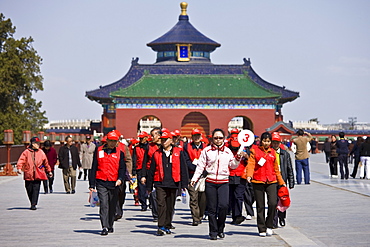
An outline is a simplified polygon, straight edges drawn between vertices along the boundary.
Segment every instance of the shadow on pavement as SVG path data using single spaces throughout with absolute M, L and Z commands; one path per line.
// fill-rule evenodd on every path
M 101 231 L 102 230 L 74 230 L 74 232 L 79 233 L 87 233 L 91 234 L 100 235 Z
M 30 210 L 30 207 L 14 207 L 13 208 L 9 208 L 6 210 Z

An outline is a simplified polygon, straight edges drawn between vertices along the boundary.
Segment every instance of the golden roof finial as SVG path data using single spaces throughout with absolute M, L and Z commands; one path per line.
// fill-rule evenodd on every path
M 187 15 L 187 11 L 186 13 L 188 4 L 189 3 L 183 2 L 180 3 L 181 11 L 181 15 L 186 16 Z

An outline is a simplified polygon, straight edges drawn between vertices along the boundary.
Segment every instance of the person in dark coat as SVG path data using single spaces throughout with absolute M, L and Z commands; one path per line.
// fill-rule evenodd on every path
M 360 160 L 360 149 L 361 145 L 364 141 L 364 139 L 360 136 L 359 136 L 354 144 L 354 146 L 350 153 L 352 155 L 354 155 L 354 165 L 352 173 L 350 176 L 353 178 L 356 178 L 358 168 Z
M 52 172 L 53 176 L 48 176 L 48 180 L 44 180 L 43 182 L 45 195 L 46 194 L 47 194 L 49 188 L 50 193 L 53 193 L 54 172 L 54 167 L 58 160 L 58 157 L 56 151 L 49 140 L 48 140 L 44 142 L 44 146 L 42 149 L 44 152 L 47 158 L 51 169 L 51 174 Z
M 76 171 L 77 167 L 81 167 L 79 152 L 76 146 L 74 144 L 73 146 L 73 141 L 71 137 L 67 136 L 65 140 L 66 144 L 59 149 L 58 157 L 59 161 L 59 168 L 63 168 L 63 177 L 65 189 L 66 193 L 68 194 L 72 193 L 73 194 L 75 193 L 76 181 Z
M 330 162 L 330 158 L 331 146 L 330 148 L 331 142 L 330 143 L 329 138 L 326 138 L 324 143 L 323 146 L 323 152 L 325 153 L 325 157 L 326 163 L 329 163 Z
M 345 132 L 340 132 L 339 135 L 340 139 L 336 142 L 336 146 L 338 155 L 338 160 L 340 167 L 341 180 L 342 179 L 347 179 L 349 178 L 348 159 L 349 149 L 349 145 L 348 141 L 344 139 L 345 134 L 343 133 Z
M 274 132 L 272 135 L 272 146 L 275 151 L 276 151 L 276 155 L 278 159 L 281 175 L 285 183 L 289 185 L 289 189 L 293 189 L 295 184 L 294 179 L 294 175 L 291 158 L 289 153 L 285 150 L 281 148 L 281 138 L 279 134 L 279 133 Z M 278 228 L 277 227 L 278 220 L 281 226 L 285 226 L 286 211 L 282 212 L 278 210 L 277 209 L 277 214 L 275 214 L 274 221 L 274 228 Z
M 329 164 L 330 172 L 330 177 L 333 178 L 337 178 L 338 176 L 338 171 L 337 167 L 338 159 L 338 155 L 336 146 L 336 142 L 337 140 L 335 135 L 332 135 L 331 138 L 330 149 L 331 147 L 330 156 L 330 160 Z

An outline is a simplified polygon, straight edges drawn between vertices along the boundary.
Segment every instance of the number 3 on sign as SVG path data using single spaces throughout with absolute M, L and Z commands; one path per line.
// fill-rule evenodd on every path
M 238 141 L 243 147 L 246 146 L 251 146 L 253 144 L 254 140 L 254 133 L 251 131 L 247 129 L 240 131 L 240 133 L 238 135 Z

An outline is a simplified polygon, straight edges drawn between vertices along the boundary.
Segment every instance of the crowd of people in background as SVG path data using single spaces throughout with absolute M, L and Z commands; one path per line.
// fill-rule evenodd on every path
M 88 180 L 90 192 L 97 192 L 100 203 L 99 211 L 103 236 L 114 232 L 113 223 L 122 218 L 128 183 L 134 195 L 135 205 L 140 206 L 142 211 L 151 210 L 152 216 L 158 227 L 157 236 L 170 234 L 175 227 L 172 223 L 176 201 L 186 190 L 189 195 L 189 207 L 192 220 L 191 225 L 198 226 L 208 218 L 210 240 L 225 237 L 225 225 L 227 214 L 232 216 L 231 224 L 239 225 L 245 220 L 251 220 L 254 215 L 253 204 L 256 202 L 257 229 L 261 237 L 273 235 L 272 229 L 286 226 L 286 211 L 290 204 L 279 195 L 294 188 L 295 184 L 310 184 L 309 153 L 315 154 L 319 143 L 310 133 L 298 130 L 296 139 L 285 141 L 277 132 L 271 133 L 266 132 L 256 137 L 252 146 L 241 146 L 238 140 L 239 129 L 232 129 L 229 134 L 220 129 L 215 129 L 210 136 L 204 136 L 201 130 L 193 128 L 190 138 L 182 138 L 180 131 L 156 127 L 149 133 L 143 131 L 138 134 L 137 139 L 125 140 L 118 130 L 111 131 L 98 143 L 90 136 L 77 148 L 70 136 L 66 137 L 64 145 L 60 147 L 58 154 L 50 141 L 45 141 L 41 150 L 40 141 L 37 137 L 32 138 L 29 146 L 22 154 L 17 164 L 18 172 L 23 171 L 26 189 L 31 205 L 31 210 L 36 210 L 42 180 L 45 193 L 52 193 L 56 166 L 62 169 L 65 194 L 74 194 L 76 190 L 76 179 Z M 359 137 L 352 143 L 346 140 L 344 132 L 339 132 L 339 139 L 334 135 L 327 139 L 322 148 L 326 161 L 329 165 L 330 178 L 338 178 L 338 162 L 340 179 L 355 178 L 359 169 L 361 178 L 370 178 L 370 138 Z M 295 176 L 294 174 L 290 151 L 295 155 Z M 348 163 L 354 161 L 354 170 L 349 174 Z M 247 214 L 243 217 L 243 204 Z M 265 197 L 268 207 L 266 216 Z

